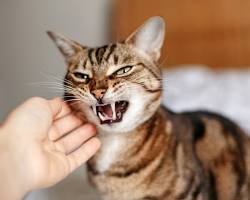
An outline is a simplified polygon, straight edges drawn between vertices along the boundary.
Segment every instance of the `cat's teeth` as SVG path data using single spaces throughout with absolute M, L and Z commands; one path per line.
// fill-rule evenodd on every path
M 115 106 L 115 102 L 113 103 L 111 103 L 112 113 L 112 120 L 116 120 L 116 113 Z
M 123 113 L 119 112 L 117 114 L 118 118 L 120 118 L 122 114 Z
M 110 117 L 105 113 L 101 113 L 105 118 L 106 119 L 110 119 Z
M 93 110 L 93 111 L 95 114 L 96 115 L 97 115 L 97 111 L 96 106 L 91 106 Z
M 101 114 L 103 113 L 99 112 L 98 111 L 98 115 L 101 120 L 101 121 L 105 121 L 106 119 L 106 117 Z
M 98 112 L 98 115 L 102 121 L 109 120 L 111 119 L 106 113 Z

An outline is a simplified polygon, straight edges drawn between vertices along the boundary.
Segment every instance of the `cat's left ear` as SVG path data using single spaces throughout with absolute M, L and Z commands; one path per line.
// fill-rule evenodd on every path
M 142 51 L 148 55 L 152 60 L 157 61 L 160 57 L 160 53 L 162 45 L 163 45 L 165 33 L 165 23 L 162 17 L 156 16 L 157 17 L 153 17 L 148 20 L 140 27 L 126 39 L 125 43 L 134 45 L 138 50 Z
M 83 46 L 82 46 L 76 42 L 67 38 L 61 34 L 55 32 L 47 31 L 47 33 L 49 36 L 54 42 L 60 51 L 64 56 L 66 60 L 66 61 L 71 57 L 75 55 L 75 54 L 83 49 Z

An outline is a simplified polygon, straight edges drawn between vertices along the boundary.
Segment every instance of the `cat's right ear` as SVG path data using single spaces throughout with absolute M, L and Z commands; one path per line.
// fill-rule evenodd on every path
M 67 38 L 61 34 L 55 32 L 47 31 L 47 33 L 49 36 L 54 42 L 58 48 L 65 58 L 66 60 L 71 57 L 75 55 L 75 54 L 83 49 L 83 46 L 82 46 L 76 42 Z
M 141 26 L 126 39 L 125 43 L 130 44 L 137 48 L 139 50 L 145 53 L 153 60 L 156 61 L 159 59 L 162 45 L 163 45 L 165 32 L 165 23 L 163 18 L 158 16 L 154 16 L 156 17 L 152 17 L 149 19 Z

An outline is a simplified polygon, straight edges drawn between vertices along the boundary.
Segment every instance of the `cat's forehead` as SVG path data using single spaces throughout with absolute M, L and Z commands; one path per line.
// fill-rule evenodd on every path
M 71 66 L 70 65 L 71 70 L 75 70 L 75 69 L 91 71 L 96 74 L 102 74 L 107 72 L 110 67 L 117 67 L 117 68 L 122 65 L 133 64 L 137 62 L 138 58 L 133 50 L 127 45 L 120 43 L 116 43 L 112 44 L 106 45 L 100 47 L 92 48 L 87 48 L 80 52 L 72 59 Z

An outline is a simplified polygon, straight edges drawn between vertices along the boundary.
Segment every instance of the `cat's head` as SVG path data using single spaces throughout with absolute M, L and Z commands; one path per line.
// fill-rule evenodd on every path
M 100 47 L 94 48 L 83 46 L 78 43 L 67 38 L 58 33 L 48 32 L 49 35 L 55 43 L 65 58 L 68 66 L 68 70 L 65 79 L 65 99 L 72 99 L 71 107 L 78 112 L 83 112 L 88 120 L 96 125 L 101 132 L 114 133 L 129 132 L 144 122 L 152 116 L 160 105 L 161 91 L 162 87 L 160 67 L 156 64 L 160 56 L 160 52 L 164 39 L 165 25 L 164 20 L 160 17 L 152 17 L 127 38 L 124 42 L 119 42 Z

